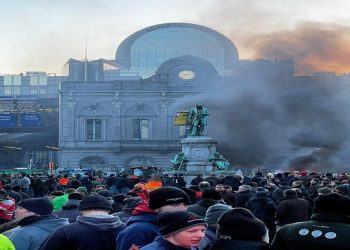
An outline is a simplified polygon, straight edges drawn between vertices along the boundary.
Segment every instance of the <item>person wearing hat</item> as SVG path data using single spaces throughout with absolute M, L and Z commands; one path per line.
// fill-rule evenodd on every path
M 68 196 L 68 201 L 63 205 L 61 210 L 55 211 L 52 213 L 61 218 L 67 218 L 69 222 L 70 223 L 71 223 L 75 222 L 77 217 L 80 215 L 79 206 L 80 202 L 84 196 L 82 194 L 75 192 L 74 193 L 70 193 Z
M 51 233 L 59 227 L 69 224 L 67 218 L 58 218 L 52 214 L 53 206 L 49 199 L 45 197 L 38 198 L 30 198 L 23 200 L 19 203 L 15 212 L 15 220 L 19 221 L 19 226 L 12 229 L 3 233 L 8 237 L 12 242 L 17 250 L 36 250 L 45 239 Z
M 237 197 L 235 207 L 245 207 L 246 202 L 252 197 L 253 197 L 252 187 L 248 185 L 240 185 L 237 192 Z
M 190 201 L 188 195 L 181 189 L 174 187 L 161 187 L 150 192 L 148 205 L 143 203 L 137 205 L 127 223 L 127 228 L 118 235 L 117 242 L 117 250 L 128 250 L 132 247 L 142 247 L 152 242 L 156 236 L 160 236 L 161 234 L 159 225 L 156 219 L 156 215 L 162 212 L 185 211 L 187 207 L 184 205 L 189 205 Z
M 286 224 L 297 222 L 305 221 L 309 220 L 311 215 L 312 209 L 312 203 L 305 199 L 299 198 L 296 191 L 292 189 L 284 190 L 284 197 L 278 202 L 276 210 L 276 217 L 279 225 L 282 226 Z
M 349 186 L 349 184 L 339 184 L 341 185 L 337 185 L 335 188 L 335 192 L 336 192 L 343 195 L 350 197 Z
M 79 209 L 82 215 L 77 217 L 76 222 L 70 224 L 59 228 L 48 237 L 39 248 L 41 250 L 56 250 L 69 249 L 92 250 L 113 250 L 117 249 L 116 246 L 115 240 L 118 235 L 126 226 L 116 217 L 108 214 L 112 209 L 111 203 L 103 196 L 96 194 L 92 194 L 84 197 L 80 202 Z
M 63 205 L 68 201 L 68 196 L 71 192 L 72 193 L 76 192 L 76 190 L 72 188 L 68 188 L 64 190 L 64 195 L 56 197 L 50 201 L 52 202 L 54 207 L 54 211 L 56 211 L 61 210 Z
M 275 215 L 276 210 L 276 206 L 274 202 L 271 198 L 268 197 L 269 191 L 266 189 L 262 187 L 258 187 L 254 196 L 248 200 L 245 207 L 249 210 L 259 219 L 264 222 L 268 229 L 269 233 L 269 237 L 270 241 L 272 240 L 276 232 Z
M 303 250 L 308 250 L 312 249 L 323 250 L 335 249 L 348 250 L 350 249 L 349 241 L 350 229 L 350 220 L 349 216 L 350 206 L 350 198 L 337 193 L 333 193 L 317 197 L 314 201 L 313 213 L 310 221 L 288 224 L 278 230 L 272 244 L 273 245 L 281 249 L 290 250 L 294 249 Z
M 219 201 L 222 198 L 219 192 L 218 192 L 214 189 L 204 189 L 202 193 L 202 197 L 200 201 L 197 204 L 191 205 L 187 207 L 187 211 L 191 212 L 203 218 L 205 217 L 207 209 L 211 206 L 219 202 Z
M 224 204 L 218 203 L 208 208 L 204 220 L 207 222 L 208 226 L 205 232 L 205 237 L 195 249 L 198 250 L 208 249 L 210 246 L 210 244 L 216 240 L 216 232 L 218 224 L 218 220 L 223 213 L 227 211 L 232 209 L 232 207 L 231 206 Z
M 161 228 L 160 229 L 162 236 L 157 236 L 153 242 L 141 248 L 141 250 L 183 250 L 191 248 L 199 245 L 200 241 L 205 237 L 205 230 L 207 227 L 207 223 L 202 219 L 196 215 L 187 211 L 178 211 L 174 212 L 167 212 L 161 213 L 157 216 L 157 220 L 159 223 Z
M 226 212 L 219 218 L 218 223 L 218 227 L 216 232 L 217 240 L 213 242 L 210 249 L 213 250 L 221 250 L 244 249 L 254 250 L 257 249 L 274 249 L 268 243 L 268 231 L 264 223 L 260 220 L 254 216 L 254 214 L 245 208 L 239 207 L 231 209 Z

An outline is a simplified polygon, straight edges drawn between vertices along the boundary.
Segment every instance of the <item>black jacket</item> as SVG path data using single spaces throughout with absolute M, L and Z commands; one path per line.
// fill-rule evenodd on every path
M 116 250 L 116 239 L 120 231 L 122 231 L 126 226 L 120 221 L 118 217 L 111 216 L 107 216 L 104 218 L 96 217 L 78 216 L 76 222 L 70 224 L 59 228 L 50 235 L 43 243 L 38 250 L 101 250 L 99 249 L 108 250 Z
M 332 249 L 337 250 L 349 250 L 350 248 L 349 238 L 350 234 L 350 220 L 349 216 L 343 216 L 335 214 L 324 214 L 320 213 L 312 215 L 312 220 L 298 223 L 289 224 L 284 226 L 279 230 L 277 232 L 272 244 L 273 245 L 281 249 L 288 250 L 328 250 Z
M 276 249 L 276 248 L 264 242 L 240 241 L 242 240 L 230 240 L 218 239 L 220 240 L 215 241 L 210 248 L 210 250 L 269 250 Z

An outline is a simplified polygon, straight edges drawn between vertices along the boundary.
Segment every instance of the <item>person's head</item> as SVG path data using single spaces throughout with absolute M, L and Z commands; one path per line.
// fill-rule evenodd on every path
M 0 190 L 0 201 L 8 198 L 8 192 L 7 194 L 6 190 Z
M 86 187 L 84 186 L 80 186 L 82 187 L 79 187 L 75 190 L 78 192 L 84 195 L 86 195 L 88 192 Z
M 161 227 L 160 231 L 165 239 L 169 241 L 175 245 L 187 248 L 198 246 L 200 242 L 205 236 L 205 230 L 207 227 L 207 223 L 202 219 L 196 215 L 187 211 L 176 211 L 174 212 L 166 212 L 158 214 L 157 219 Z
M 207 199 L 219 201 L 222 197 L 219 192 L 214 189 L 207 189 L 202 192 L 202 199 Z
M 217 184 L 215 188 L 216 191 L 220 193 L 226 192 L 225 191 L 225 186 L 222 184 Z
M 74 193 L 70 193 L 68 196 L 68 199 L 71 200 L 82 200 L 84 196 L 85 195 L 80 194 L 82 193 L 75 192 Z
M 269 191 L 266 189 L 262 187 L 258 187 L 256 190 L 256 196 L 259 197 L 266 197 L 268 195 Z
M 301 181 L 293 181 L 292 183 L 292 187 L 295 188 L 301 188 L 303 186 Z
M 198 185 L 201 191 L 206 190 L 204 189 L 209 189 L 210 187 L 210 183 L 207 181 L 203 181 L 198 184 Z
M 340 184 L 342 185 L 337 185 L 335 188 L 335 192 L 346 195 L 347 194 L 349 193 L 349 185 L 347 184 Z
M 313 212 L 316 213 L 337 214 L 345 216 L 349 216 L 350 206 L 350 198 L 344 195 L 343 195 L 336 193 L 331 193 L 331 194 L 319 196 L 314 200 L 314 205 Z
M 149 197 L 149 208 L 153 209 L 157 213 L 164 212 L 181 211 L 186 210 L 186 205 L 190 205 L 190 200 L 188 195 L 182 190 L 178 188 L 174 187 L 161 187 L 150 192 Z
M 15 211 L 15 214 L 16 220 L 20 221 L 24 219 L 25 218 L 32 216 L 42 216 L 51 215 L 53 210 L 53 206 L 49 199 L 45 197 L 42 197 L 38 198 L 30 198 L 20 201 Z
M 331 188 L 325 187 L 323 187 L 317 190 L 317 192 L 318 196 L 322 196 L 331 194 L 332 192 L 333 194 L 333 190 Z
M 314 185 L 319 184 L 320 180 L 319 178 L 312 178 L 310 182 L 311 185 Z
M 298 198 L 296 190 L 290 189 L 285 190 L 283 192 L 283 196 L 287 198 Z
M 229 210 L 221 215 L 218 221 L 217 236 L 218 239 L 231 240 L 241 240 L 258 242 L 260 241 L 264 241 L 268 242 L 268 238 L 267 229 L 264 223 L 260 220 L 256 218 L 252 212 L 245 208 L 239 207 Z
M 251 192 L 252 191 L 252 187 L 248 185 L 243 185 L 239 186 L 237 193 L 238 191 L 238 193 L 245 192 Z
M 68 194 L 76 192 L 76 189 L 72 188 L 68 188 L 63 192 L 66 194 Z
M 110 202 L 104 197 L 98 194 L 92 194 L 85 196 L 81 201 L 79 206 L 79 210 L 83 216 L 96 215 L 107 215 L 112 210 L 112 206 Z
M 210 225 L 217 225 L 218 220 L 223 213 L 233 208 L 231 206 L 219 203 L 216 204 L 211 206 L 210 206 L 206 212 L 206 214 L 204 220 Z

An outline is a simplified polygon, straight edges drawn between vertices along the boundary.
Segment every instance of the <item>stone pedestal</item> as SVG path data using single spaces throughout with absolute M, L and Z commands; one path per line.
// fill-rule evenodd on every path
M 209 156 L 216 152 L 216 146 L 217 142 L 211 138 L 207 136 L 189 136 L 182 140 L 181 139 L 182 151 L 186 156 L 189 160 L 187 163 L 185 179 L 189 185 L 189 181 L 199 174 L 203 174 L 212 172 L 213 168 L 211 164 L 208 160 Z

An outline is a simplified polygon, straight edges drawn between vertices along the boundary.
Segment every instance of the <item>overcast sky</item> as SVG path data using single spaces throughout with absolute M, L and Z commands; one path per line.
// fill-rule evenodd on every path
M 350 71 L 350 14 L 350 0 L 282 0 L 124 0 L 1 0 L 0 5 L 1 20 L 0 25 L 0 74 L 12 74 L 30 71 L 43 71 L 61 74 L 63 66 L 69 58 L 84 59 L 85 37 L 88 37 L 88 56 L 90 60 L 102 58 L 114 59 L 116 48 L 126 37 L 143 28 L 157 24 L 171 22 L 185 22 L 199 24 L 213 28 L 230 38 L 237 47 L 241 59 L 254 59 L 258 58 L 279 59 L 294 57 L 298 62 L 300 72 L 314 70 L 333 70 L 340 73 Z

